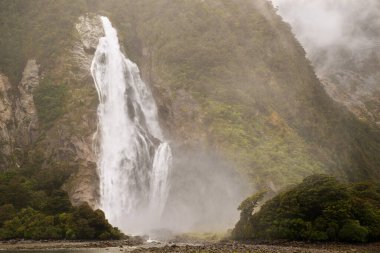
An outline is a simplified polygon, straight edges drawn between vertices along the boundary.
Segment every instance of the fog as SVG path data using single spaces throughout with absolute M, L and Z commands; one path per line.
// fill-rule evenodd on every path
M 334 99 L 347 105 L 354 113 L 362 115 L 370 119 L 375 118 L 365 105 L 364 102 L 375 98 L 374 93 L 380 90 L 379 84 L 380 78 L 379 70 L 380 66 L 380 1 L 376 0 L 272 0 L 274 6 L 278 8 L 278 14 L 291 25 L 294 34 L 304 48 L 319 77 L 325 85 L 327 91 Z
M 309 58 L 310 58 L 320 75 L 332 67 L 340 67 L 346 63 L 347 57 L 353 61 L 355 61 L 355 65 L 360 65 L 367 59 L 372 57 L 372 53 L 380 48 L 380 1 L 376 0 L 366 0 L 362 1 L 354 0 L 273 0 L 274 6 L 278 7 L 278 13 L 282 16 L 284 20 L 290 24 L 297 38 L 305 49 Z M 342 57 L 344 51 L 344 60 Z
M 338 45 L 353 50 L 360 50 L 380 45 L 379 42 L 374 41 L 375 29 L 380 28 L 380 20 L 375 17 L 379 17 L 380 2 L 376 0 L 366 0 L 362 1 L 354 0 L 273 0 L 275 6 L 279 7 L 279 14 L 288 22 L 292 25 L 293 30 L 298 38 L 307 49 L 328 47 Z
M 162 218 L 157 227 L 157 231 L 148 231 L 149 235 L 156 239 L 166 239 L 162 236 L 169 236 L 164 231 L 173 234 L 184 232 L 225 232 L 228 228 L 233 228 L 239 217 L 239 213 L 237 209 L 242 200 L 252 193 L 249 189 L 249 183 L 237 172 L 233 163 L 216 154 L 201 148 L 184 149 L 180 147 L 174 147 L 173 160 L 173 168 L 170 177 L 170 190 L 167 204 Z

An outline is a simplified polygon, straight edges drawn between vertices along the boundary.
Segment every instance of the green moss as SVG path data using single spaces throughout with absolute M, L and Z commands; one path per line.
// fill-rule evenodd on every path
M 67 86 L 60 84 L 53 84 L 50 80 L 44 79 L 41 84 L 37 88 L 34 93 L 34 99 L 38 115 L 39 122 L 40 122 L 47 128 L 52 126 L 55 120 L 59 118 L 64 114 L 65 110 L 65 99 L 67 92 Z

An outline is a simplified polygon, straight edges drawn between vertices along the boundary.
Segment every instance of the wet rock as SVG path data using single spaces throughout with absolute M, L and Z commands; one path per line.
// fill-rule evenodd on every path
M 16 138 L 16 142 L 19 147 L 24 147 L 33 143 L 37 140 L 38 136 L 38 117 L 33 95 L 33 93 L 39 85 L 39 67 L 35 59 L 28 60 L 25 68 L 23 72 L 21 83 L 18 87 L 19 95 L 16 100 L 15 114 L 16 132 L 15 136 Z
M 80 36 L 81 41 L 85 52 L 93 55 L 97 47 L 98 43 L 100 37 L 104 36 L 104 32 L 103 30 L 101 21 L 99 16 L 97 15 L 87 14 L 87 15 L 79 17 L 79 21 L 76 25 L 76 28 Z
M 63 187 L 68 193 L 73 206 L 77 206 L 86 201 L 92 208 L 97 208 L 99 195 L 98 182 L 99 178 L 96 169 L 96 165 L 97 159 L 95 154 L 97 145 L 95 133 L 97 123 L 96 118 L 96 107 L 90 108 L 86 112 L 81 114 L 78 123 L 81 129 L 86 129 L 86 134 L 79 133 L 79 135 L 70 129 L 61 129 L 62 137 L 59 143 L 51 143 L 53 150 L 60 146 L 58 153 L 69 157 L 65 160 L 72 160 L 76 168 L 72 175 Z M 95 90 L 90 71 L 94 52 L 95 52 L 100 37 L 104 36 L 104 30 L 99 16 L 94 14 L 87 14 L 78 18 L 78 21 L 75 26 L 78 33 L 78 40 L 74 42 L 73 49 L 71 52 L 70 62 L 75 68 L 75 79 L 82 85 L 89 86 Z M 86 94 L 81 97 L 81 102 L 90 106 L 92 106 L 91 100 L 94 98 Z M 72 118 L 79 118 L 75 112 L 70 112 L 65 117 Z M 77 89 L 84 89 L 82 86 Z
M 102 24 L 99 16 L 92 14 L 88 14 L 83 16 L 79 17 L 78 21 L 75 26 L 77 31 L 79 35 L 79 40 L 74 44 L 72 52 L 74 62 L 77 68 L 80 69 L 78 79 L 86 79 L 90 78 L 90 69 L 93 57 L 97 47 L 100 38 L 104 36 L 104 32 Z
M 10 156 L 12 152 L 12 146 L 14 141 L 14 137 L 12 133 L 14 126 L 13 114 L 12 105 L 12 101 L 10 96 L 11 86 L 9 82 L 8 78 L 0 73 L 0 153 L 3 157 L 3 161 L 0 164 L 0 169 L 6 169 L 8 162 L 6 157 Z
M 92 145 L 93 141 L 90 135 L 86 138 L 77 138 L 76 136 L 72 136 L 68 142 L 64 144 L 68 148 L 74 148 L 74 153 L 75 161 L 78 166 L 77 170 L 70 178 L 63 187 L 68 193 L 71 201 L 74 206 L 78 206 L 84 202 L 87 202 L 92 208 L 96 208 L 97 204 L 98 194 L 98 175 L 96 169 L 96 157 Z M 69 147 L 72 145 L 74 147 Z
M 10 167 L 11 160 L 6 158 L 11 156 L 15 150 L 23 148 L 35 142 L 38 137 L 38 117 L 34 101 L 33 94 L 34 90 L 39 86 L 39 67 L 35 59 L 29 59 L 23 72 L 22 79 L 19 85 L 13 84 L 13 87 L 6 76 L 0 73 L 0 155 L 2 156 L 2 160 L 0 164 L 0 169 Z M 14 165 L 19 166 L 16 160 Z

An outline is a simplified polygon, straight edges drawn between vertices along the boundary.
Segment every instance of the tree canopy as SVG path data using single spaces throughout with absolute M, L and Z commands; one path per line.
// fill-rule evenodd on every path
M 258 212 L 253 213 L 257 204 L 251 205 L 245 204 L 252 202 L 249 200 L 258 200 L 263 197 L 257 194 L 245 200 L 240 207 L 241 217 L 233 231 L 234 238 L 241 239 L 281 239 L 315 241 L 367 242 L 380 240 L 380 185 L 369 182 L 346 184 L 340 182 L 334 178 L 326 175 L 313 175 L 304 179 L 302 183 L 278 195 L 264 204 Z

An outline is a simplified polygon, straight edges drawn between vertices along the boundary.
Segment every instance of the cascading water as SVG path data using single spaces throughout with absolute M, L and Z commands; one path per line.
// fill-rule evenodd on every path
M 149 89 L 141 79 L 137 65 L 125 57 L 121 51 L 116 31 L 112 26 L 108 18 L 101 17 L 105 35 L 99 41 L 91 67 L 91 71 L 99 97 L 98 118 L 98 170 L 100 181 L 100 205 L 110 222 L 114 225 L 129 233 L 141 233 L 153 228 L 158 225 L 167 200 L 169 187 L 168 177 L 172 161 L 171 148 L 164 140 L 157 118 L 157 107 Z

